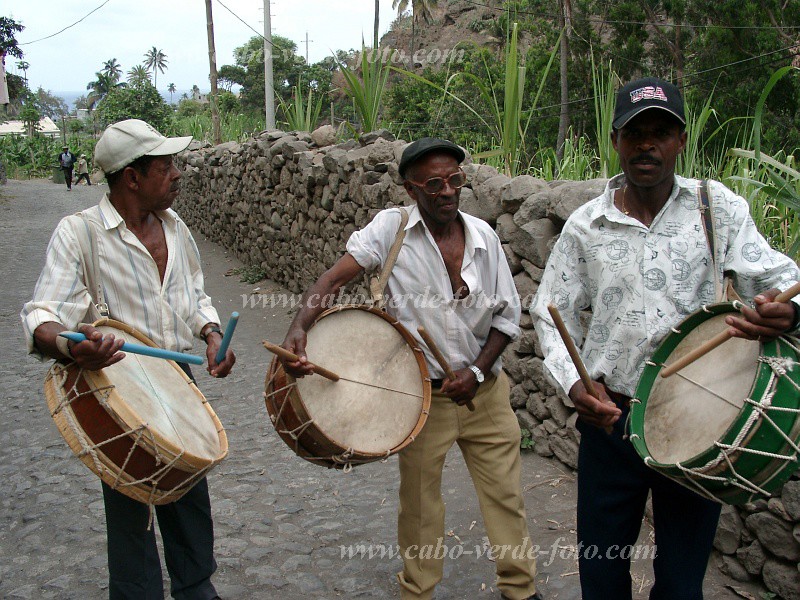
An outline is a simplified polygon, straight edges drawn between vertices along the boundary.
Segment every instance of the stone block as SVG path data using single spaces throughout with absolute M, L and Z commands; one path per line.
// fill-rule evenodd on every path
M 788 516 L 795 521 L 800 521 L 800 480 L 790 480 L 784 485 L 781 496 L 783 506 Z
M 551 250 L 551 241 L 558 232 L 555 225 L 550 219 L 544 218 L 525 223 L 519 226 L 510 243 L 512 248 L 517 254 L 539 267 L 544 269 Z
M 790 564 L 770 558 L 765 561 L 762 573 L 765 586 L 784 600 L 800 600 L 800 573 L 796 565 Z
M 578 463 L 578 445 L 573 441 L 567 438 L 556 435 L 551 435 L 549 439 L 550 447 L 556 457 L 563 463 L 572 469 L 577 469 Z
M 549 189 L 546 182 L 528 175 L 521 175 L 511 179 L 509 184 L 505 187 L 502 194 L 501 201 L 504 211 L 510 213 L 515 213 L 523 203 L 530 197 L 540 191 Z
M 741 547 L 736 551 L 736 555 L 745 569 L 750 575 L 759 576 L 766 561 L 766 554 L 761 543 L 754 539 L 749 545 Z
M 734 554 L 740 545 L 743 522 L 736 508 L 732 506 L 723 506 L 713 546 L 723 554 Z
M 496 232 L 502 243 L 510 242 L 514 234 L 518 228 L 513 219 L 513 215 L 509 213 L 504 213 L 496 218 Z
M 793 537 L 791 525 L 767 511 L 755 513 L 747 517 L 745 521 L 747 528 L 754 533 L 761 544 L 772 555 L 785 560 L 797 562 L 800 558 L 800 542 Z

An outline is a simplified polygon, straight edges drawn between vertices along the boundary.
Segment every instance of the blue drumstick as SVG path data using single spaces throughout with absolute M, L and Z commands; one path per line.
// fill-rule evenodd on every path
M 216 363 L 221 363 L 224 359 L 233 334 L 238 321 L 239 316 L 238 312 L 233 312 L 227 324 L 223 338 L 216 357 Z
M 188 354 L 137 344 L 125 342 L 120 350 L 126 352 L 185 363 L 203 365 L 203 359 L 199 356 Z M 75 332 L 61 332 L 59 335 L 77 343 L 87 340 L 85 334 Z

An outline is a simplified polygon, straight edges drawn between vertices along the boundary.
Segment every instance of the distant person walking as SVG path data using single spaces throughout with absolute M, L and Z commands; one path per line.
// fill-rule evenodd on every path
M 68 191 L 71 191 L 72 185 L 73 168 L 77 158 L 69 149 L 68 145 L 64 145 L 62 148 L 62 152 L 58 158 L 60 167 L 64 174 L 66 184 Z
M 77 165 L 77 169 L 78 177 L 75 183 L 76 185 L 80 184 L 81 180 L 85 179 L 87 185 L 91 185 L 91 182 L 89 176 L 88 164 L 86 159 L 85 154 L 81 154 L 78 160 Z

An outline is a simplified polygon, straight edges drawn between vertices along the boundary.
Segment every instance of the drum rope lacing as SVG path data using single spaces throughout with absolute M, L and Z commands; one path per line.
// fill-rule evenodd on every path
M 75 454 L 79 457 L 88 456 L 94 465 L 96 473 L 103 478 L 104 473 L 110 481 L 109 485 L 113 488 L 144 486 L 148 489 L 146 503 L 149 509 L 148 530 L 152 527 L 154 516 L 154 506 L 157 501 L 170 496 L 185 487 L 190 487 L 215 465 L 216 461 L 198 471 L 171 489 L 162 490 L 157 487 L 163 477 L 183 459 L 183 450 L 168 461 L 159 450 L 158 444 L 145 422 L 140 425 L 97 443 L 90 439 L 76 419 L 72 411 L 64 408 L 71 408 L 72 403 L 84 397 L 93 397 L 107 411 L 112 411 L 108 404 L 111 393 L 115 388 L 114 384 L 97 388 L 90 388 L 85 392 L 79 391 L 78 382 L 84 379 L 84 369 L 79 369 L 73 383 L 69 389 L 65 387 L 69 374 L 68 369 L 56 362 L 50 369 L 55 382 L 54 386 L 57 399 L 57 404 L 51 415 L 62 414 L 71 432 L 82 449 Z M 136 447 L 140 447 L 152 455 L 157 465 L 163 465 L 158 470 L 144 478 L 134 479 L 126 471 Z M 131 440 L 131 446 L 122 464 L 113 469 L 109 468 L 101 459 L 100 452 L 104 446 L 121 439 Z M 123 473 L 127 476 L 126 480 L 122 480 Z
M 679 462 L 674 464 L 686 477 L 698 493 L 714 501 L 723 501 L 702 486 L 695 478 L 729 484 L 746 491 L 768 497 L 772 495 L 739 473 L 730 457 L 738 452 L 751 454 L 789 462 L 795 462 L 800 454 L 800 446 L 781 429 L 768 414 L 769 411 L 800 414 L 800 409 L 776 406 L 771 405 L 776 392 L 778 379 L 784 379 L 800 392 L 800 386 L 791 379 L 785 376 L 797 364 L 788 358 L 774 357 L 759 357 L 759 361 L 769 366 L 771 371 L 767 386 L 768 392 L 761 401 L 745 398 L 743 402 L 752 406 L 753 410 L 731 444 L 725 444 L 716 440 L 713 445 L 722 451 L 716 457 L 703 466 L 691 468 L 683 465 Z M 762 419 L 768 423 L 794 451 L 794 455 L 785 455 L 747 448 L 743 444 L 757 422 Z M 733 477 L 708 475 L 706 471 L 714 468 L 725 462 Z M 701 384 L 684 376 L 682 377 L 714 396 L 723 400 L 738 409 L 740 407 L 715 393 Z M 643 459 L 646 464 L 651 465 L 656 462 L 650 455 Z M 631 398 L 631 403 L 641 404 L 641 400 Z M 639 439 L 638 434 L 631 434 L 631 438 Z M 647 365 L 656 365 L 648 360 Z
M 303 450 L 300 444 L 300 436 L 315 423 L 312 418 L 293 429 L 289 429 L 283 419 L 283 413 L 284 407 L 288 406 L 288 391 L 298 385 L 296 380 L 268 393 L 264 391 L 263 396 L 266 401 L 271 401 L 276 408 L 275 414 L 270 414 L 270 418 L 278 433 L 287 434 L 294 442 L 293 452 L 309 461 L 329 461 L 343 465 L 342 472 L 349 473 L 354 465 L 366 464 L 375 460 L 353 459 L 355 452 L 354 448 L 348 448 L 340 454 L 320 457 L 311 456 Z M 267 387 L 272 387 L 279 372 L 275 370 L 271 375 Z M 385 456 L 379 461 L 386 462 L 391 455 L 391 450 L 386 450 Z M 283 394 L 283 400 L 277 400 L 277 394 Z M 278 425 L 284 428 L 279 429 Z

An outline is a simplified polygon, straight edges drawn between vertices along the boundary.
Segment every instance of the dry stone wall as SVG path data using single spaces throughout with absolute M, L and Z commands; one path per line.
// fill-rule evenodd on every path
M 229 142 L 215 147 L 192 147 L 178 158 L 184 176 L 182 193 L 175 207 L 193 230 L 224 246 L 245 264 L 262 267 L 270 278 L 295 293 L 301 293 L 341 256 L 350 233 L 366 225 L 381 209 L 407 203 L 396 165 L 405 143 L 384 130 L 363 135 L 360 139 L 335 144 L 335 131 L 327 125 L 310 134 L 270 130 L 242 143 Z M 577 416 L 570 399 L 557 389 L 546 370 L 527 307 L 536 291 L 552 246 L 569 214 L 602 191 L 605 181 L 548 182 L 524 175 L 511 179 L 488 166 L 472 164 L 468 157 L 464 169 L 470 177 L 461 194 L 461 209 L 489 222 L 498 232 L 523 303 L 522 336 L 508 347 L 503 359 L 512 383 L 511 402 L 522 426 L 532 433 L 535 453 L 554 457 L 573 469 L 577 468 L 577 453 L 580 434 L 575 427 Z M 785 486 L 782 496 L 736 509 L 725 508 L 717 536 L 715 560 L 735 579 L 759 578 L 773 592 L 787 599 L 800 599 L 800 481 L 794 479 Z

